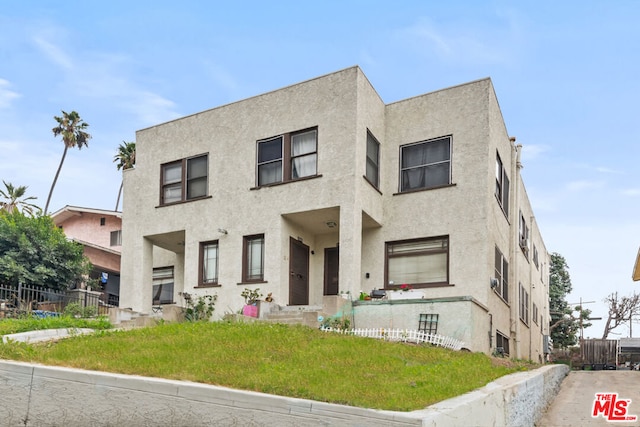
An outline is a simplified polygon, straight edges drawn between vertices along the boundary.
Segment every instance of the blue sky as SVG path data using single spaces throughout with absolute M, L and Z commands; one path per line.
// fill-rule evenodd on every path
M 603 299 L 613 291 L 628 295 L 639 287 L 630 278 L 640 239 L 640 195 L 638 105 L 640 94 L 640 1 L 453 1 L 449 2 L 348 0 L 298 1 L 144 1 L 76 2 L 3 0 L 0 17 L 0 179 L 29 187 L 28 192 L 43 207 L 64 146 L 51 132 L 60 111 L 78 110 L 93 136 L 87 149 L 69 151 L 49 207 L 52 212 L 66 205 L 114 209 L 121 177 L 112 159 L 120 142 L 135 140 L 135 130 L 279 88 L 358 64 L 386 103 L 486 77 L 492 77 L 508 131 L 524 146 L 522 175 L 548 250 L 566 257 L 574 288 L 568 302 L 589 301 L 594 316 L 607 317 Z M 601 337 L 604 322 L 595 322 L 584 336 Z M 634 324 L 634 336 L 640 336 L 640 324 Z M 614 331 L 628 337 L 628 328 Z

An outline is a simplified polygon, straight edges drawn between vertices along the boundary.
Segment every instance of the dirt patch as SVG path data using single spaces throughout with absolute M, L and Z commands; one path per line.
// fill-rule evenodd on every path
M 522 370 L 526 370 L 535 369 L 541 366 L 527 361 L 508 359 L 510 358 L 495 357 L 491 357 L 492 366 L 497 367 L 504 367 L 512 369 Z

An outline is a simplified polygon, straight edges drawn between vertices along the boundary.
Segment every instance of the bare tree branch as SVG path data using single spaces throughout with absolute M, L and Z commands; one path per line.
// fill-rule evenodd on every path
M 631 296 L 626 296 L 618 297 L 618 293 L 616 292 L 611 294 L 604 300 L 609 306 L 608 316 L 603 333 L 603 339 L 607 339 L 610 332 L 619 326 L 625 324 L 630 321 L 631 317 L 640 314 L 640 294 L 633 293 Z

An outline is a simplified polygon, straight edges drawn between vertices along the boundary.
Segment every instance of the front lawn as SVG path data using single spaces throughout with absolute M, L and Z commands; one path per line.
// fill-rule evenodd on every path
M 0 358 L 110 372 L 198 382 L 293 397 L 371 408 L 404 411 L 421 409 L 436 402 L 474 390 L 506 374 L 535 367 L 523 362 L 516 363 L 501 359 L 499 363 L 484 354 L 452 351 L 436 347 L 386 342 L 373 339 L 333 334 L 301 326 L 259 323 L 197 322 L 164 324 L 153 327 L 124 331 L 103 330 L 91 335 L 78 336 L 55 342 L 36 344 L 11 343 L 0 345 Z M 0 321 L 0 334 L 5 333 L 4 321 Z

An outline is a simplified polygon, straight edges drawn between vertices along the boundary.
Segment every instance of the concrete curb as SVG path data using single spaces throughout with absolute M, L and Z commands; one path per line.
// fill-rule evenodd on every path
M 324 426 L 329 425 L 352 426 L 479 426 L 490 425 L 533 426 L 557 390 L 568 369 L 565 365 L 549 365 L 534 371 L 518 373 L 501 378 L 476 391 L 438 403 L 422 410 L 409 412 L 383 411 L 298 399 L 195 383 L 38 365 L 19 362 L 0 361 L 0 387 L 3 425 L 40 426 L 64 425 L 69 427 L 90 425 L 95 426 L 129 425 L 142 426 L 188 426 L 192 427 L 218 425 L 253 426 Z

